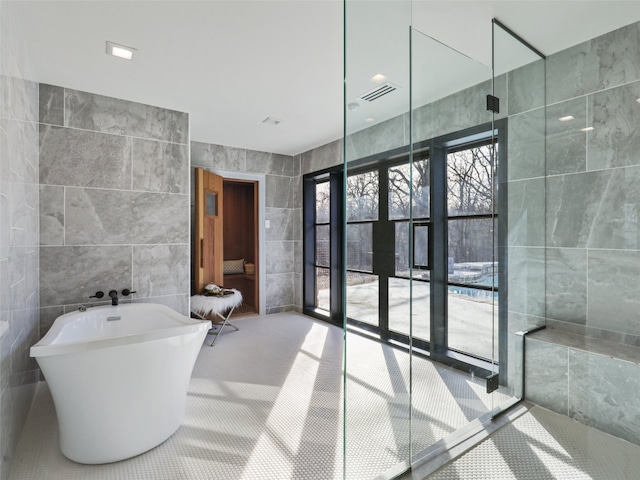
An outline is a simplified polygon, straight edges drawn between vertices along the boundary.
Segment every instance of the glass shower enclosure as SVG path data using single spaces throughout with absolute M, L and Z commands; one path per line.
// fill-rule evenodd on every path
M 439 453 L 447 439 L 460 435 L 475 420 L 487 421 L 522 398 L 523 383 L 522 331 L 544 324 L 544 179 L 544 59 L 499 22 L 486 26 L 493 29 L 493 65 L 484 65 L 413 27 L 416 13 L 411 1 L 345 1 L 345 75 L 342 255 L 344 259 L 342 286 L 345 342 L 344 369 L 344 479 L 393 478 Z

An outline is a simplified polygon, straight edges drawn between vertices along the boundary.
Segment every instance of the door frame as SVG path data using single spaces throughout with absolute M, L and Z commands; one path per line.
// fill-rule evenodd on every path
M 257 222 L 258 244 L 258 284 L 259 288 L 258 301 L 258 312 L 261 316 L 266 314 L 266 240 L 265 236 L 266 204 L 266 175 L 264 174 L 230 171 L 201 167 L 229 181 L 238 180 L 243 180 L 256 182 L 258 186 L 258 218 Z

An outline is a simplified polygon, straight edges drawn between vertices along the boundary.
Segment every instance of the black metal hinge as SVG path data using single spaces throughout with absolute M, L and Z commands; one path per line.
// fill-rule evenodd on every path
M 491 111 L 495 113 L 500 113 L 500 103 L 499 98 L 489 94 L 486 96 L 487 104 L 487 110 Z
M 487 393 L 491 393 L 499 388 L 499 375 L 498 373 L 494 373 L 486 377 L 486 391 Z

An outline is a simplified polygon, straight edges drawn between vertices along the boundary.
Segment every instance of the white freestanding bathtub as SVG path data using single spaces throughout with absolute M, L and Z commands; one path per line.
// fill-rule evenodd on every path
M 188 386 L 196 359 L 211 323 L 188 318 L 163 305 L 135 303 L 91 308 L 84 312 L 77 311 L 58 317 L 47 334 L 31 348 L 31 356 L 36 358 L 47 381 L 54 401 L 59 427 L 60 446 L 64 455 L 74 461 L 85 464 L 97 464 L 113 462 L 136 456 L 162 443 L 178 429 L 183 420 Z

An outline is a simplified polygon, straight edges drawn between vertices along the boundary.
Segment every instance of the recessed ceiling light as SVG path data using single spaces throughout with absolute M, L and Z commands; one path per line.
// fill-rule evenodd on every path
M 637 102 L 640 104 L 640 98 L 637 98 L 636 101 Z
M 559 118 L 559 121 L 564 122 L 574 120 L 574 117 L 570 115 L 566 116 Z
M 586 132 L 592 131 L 596 129 L 595 128 L 591 126 L 581 129 L 581 131 Z
M 113 56 L 129 60 L 132 60 L 133 54 L 136 49 L 131 47 L 126 46 L 117 44 L 113 42 L 107 41 L 106 44 L 106 53 Z
M 372 77 L 371 78 L 372 81 L 379 83 L 383 82 L 388 78 L 384 75 L 379 73 L 380 74 L 377 74 Z
M 371 117 L 369 117 L 365 119 L 365 122 L 370 123 L 375 121 L 375 119 Z
M 263 123 L 271 125 L 275 125 L 273 126 L 280 124 L 283 120 L 278 118 L 272 117 L 267 117 L 261 122 Z
M 360 105 L 359 104 L 358 102 L 351 102 L 347 104 L 348 109 L 352 111 L 358 109 Z

